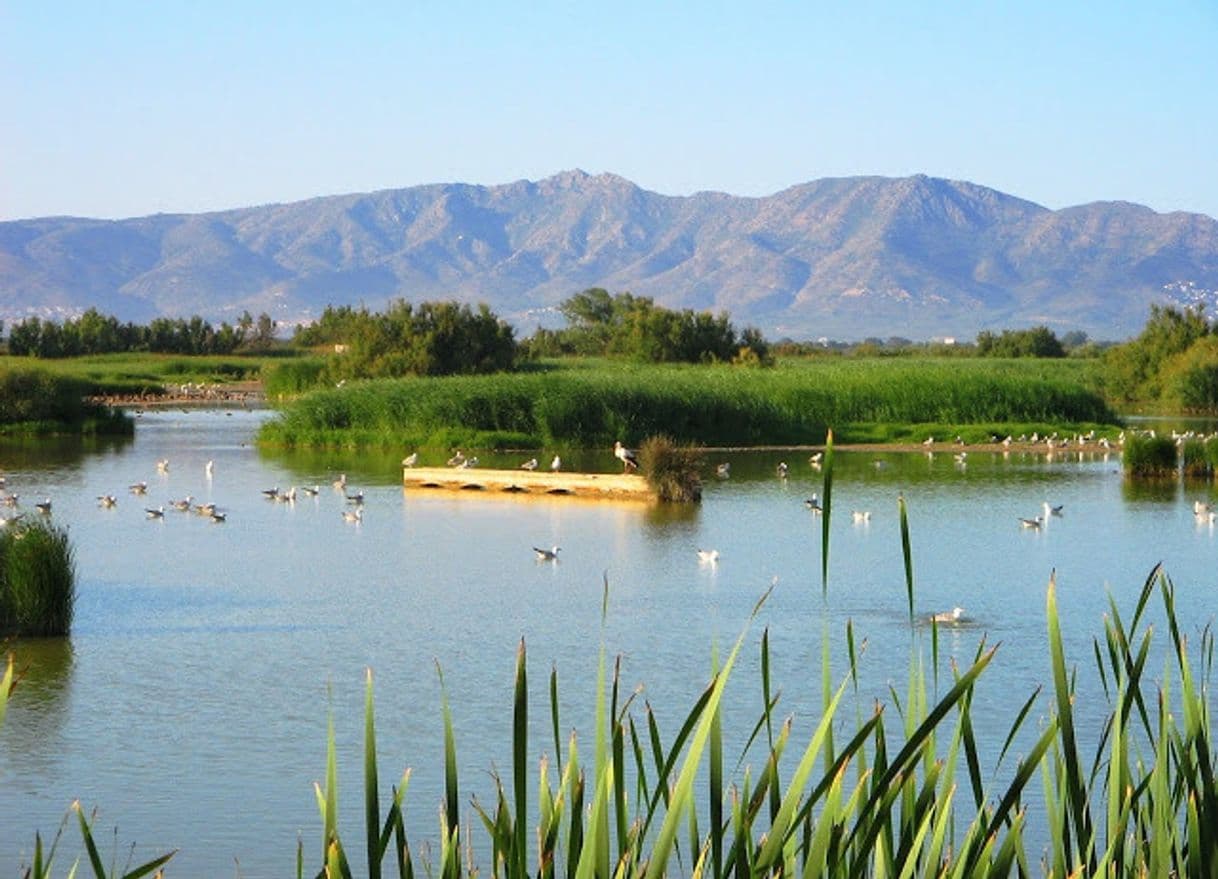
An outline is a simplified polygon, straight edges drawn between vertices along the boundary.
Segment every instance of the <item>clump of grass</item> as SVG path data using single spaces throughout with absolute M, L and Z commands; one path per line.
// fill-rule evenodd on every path
M 120 412 L 90 403 L 85 399 L 92 387 L 88 381 L 72 376 L 62 375 L 43 368 L 1 366 L 0 371 L 0 434 L 19 435 L 41 435 L 69 432 L 93 435 L 106 434 L 128 435 L 133 432 L 133 420 Z
M 662 502 L 691 503 L 700 501 L 702 492 L 701 471 L 703 464 L 703 455 L 691 446 L 678 443 L 665 435 L 648 437 L 640 446 L 638 453 L 640 471 Z
M 1180 447 L 1180 456 L 1182 471 L 1186 477 L 1208 477 L 1213 471 L 1213 464 L 1208 453 L 1206 442 L 1199 438 L 1189 438 L 1184 441 Z
M 1177 469 L 1177 449 L 1174 441 L 1167 437 L 1145 434 L 1133 434 L 1127 438 L 1123 452 L 1123 464 L 1126 475 L 1139 478 L 1173 476 Z
M 65 530 L 36 520 L 28 524 L 10 525 L 0 532 L 0 633 L 37 637 L 66 636 L 71 628 L 76 594 L 74 552 Z

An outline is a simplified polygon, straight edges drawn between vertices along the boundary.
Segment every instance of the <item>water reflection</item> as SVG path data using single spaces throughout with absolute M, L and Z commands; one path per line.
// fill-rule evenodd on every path
M 53 755 L 60 747 L 63 728 L 69 714 L 67 707 L 70 700 L 74 653 L 71 641 L 67 638 L 13 639 L 0 646 L 0 654 L 13 656 L 16 683 L 8 708 L 5 733 L 0 739 L 1 746 L 30 770 L 38 771 L 50 763 L 49 755 Z

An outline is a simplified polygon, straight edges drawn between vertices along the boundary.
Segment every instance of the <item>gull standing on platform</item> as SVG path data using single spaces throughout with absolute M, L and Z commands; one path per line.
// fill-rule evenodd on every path
M 614 452 L 615 457 L 623 463 L 623 472 L 627 472 L 638 469 L 637 455 L 635 451 L 624 447 L 620 441 L 615 441 Z

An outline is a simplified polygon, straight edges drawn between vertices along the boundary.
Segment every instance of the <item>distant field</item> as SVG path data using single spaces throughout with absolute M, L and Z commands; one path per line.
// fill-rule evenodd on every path
M 43 359 L 0 357 L 0 369 L 11 367 L 35 367 L 55 375 L 79 380 L 85 384 L 89 395 L 118 395 L 159 394 L 166 385 L 225 383 L 257 379 L 265 364 L 278 358 L 253 355 L 196 356 L 140 353 L 124 353 L 60 359 Z
M 589 447 L 660 434 L 712 446 L 822 443 L 830 427 L 841 442 L 902 442 L 937 433 L 983 442 L 993 433 L 1115 425 L 1116 416 L 1094 389 L 1095 363 L 1079 360 L 1026 360 L 898 358 L 836 358 L 785 362 L 770 370 L 724 366 L 642 365 L 600 360 L 555 360 L 524 372 L 483 376 L 355 382 L 306 394 L 284 406 L 281 417 L 265 425 L 260 439 L 265 443 L 302 446 L 467 447 L 476 448 Z

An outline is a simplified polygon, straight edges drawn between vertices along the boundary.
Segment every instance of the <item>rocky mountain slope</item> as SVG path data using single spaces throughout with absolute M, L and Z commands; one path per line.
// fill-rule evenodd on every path
M 1056 211 L 971 183 L 916 176 L 907 178 L 856 177 L 813 181 L 760 199 L 705 192 L 677 198 L 646 191 L 618 176 L 570 171 L 543 180 L 494 186 L 430 185 L 193 215 L 161 215 L 116 221 L 55 217 L 0 223 L 0 319 L 72 315 L 92 306 L 127 321 L 199 314 L 215 322 L 265 310 L 282 323 L 307 320 L 329 304 L 362 304 L 375 309 L 394 298 L 484 301 L 524 332 L 559 322 L 553 306 L 590 285 L 655 297 L 663 305 L 728 311 L 737 325 L 756 324 L 772 338 L 942 337 L 1044 323 L 1061 332 L 1080 328 L 1096 338 L 1122 338 L 1138 331 L 1152 303 L 1218 300 L 1218 221 L 1195 213 L 1162 214 L 1123 201 L 1094 203 Z

